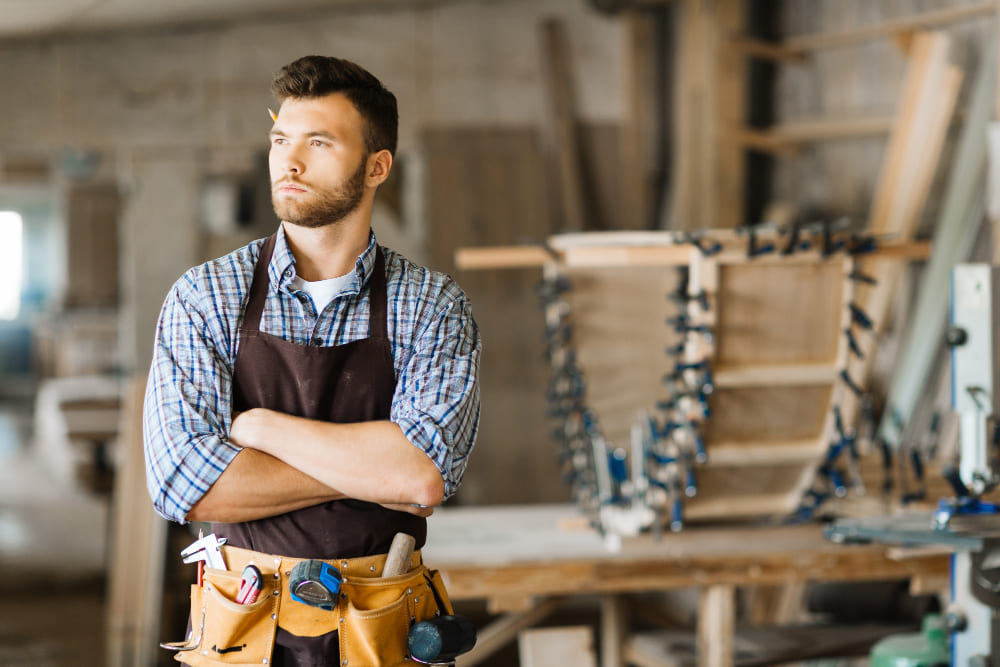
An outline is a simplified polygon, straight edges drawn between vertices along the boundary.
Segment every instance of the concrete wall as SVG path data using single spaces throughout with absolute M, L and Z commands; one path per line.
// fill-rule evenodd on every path
M 0 160 L 26 156 L 59 159 L 68 151 L 93 150 L 104 155 L 96 177 L 115 179 L 123 189 L 123 268 L 125 367 L 142 372 L 148 363 L 153 323 L 168 286 L 188 267 L 200 261 L 198 211 L 199 184 L 206 175 L 250 170 L 255 152 L 266 149 L 270 79 L 283 64 L 308 53 L 339 55 L 359 62 L 378 76 L 398 96 L 401 115 L 399 159 L 411 165 L 410 173 L 420 176 L 418 134 L 424 127 L 464 125 L 546 125 L 547 106 L 538 33 L 540 20 L 552 16 L 564 19 L 569 35 L 580 114 L 585 121 L 613 121 L 622 115 L 623 32 L 620 20 L 594 12 L 585 0 L 479 0 L 411 10 L 314 12 L 281 20 L 240 22 L 205 28 L 136 31 L 0 43 L 0 90 L 4 91 L 0 121 Z M 418 257 L 426 221 L 411 221 L 409 236 L 385 230 L 407 252 Z M 404 216 L 421 217 L 420 178 L 407 179 Z

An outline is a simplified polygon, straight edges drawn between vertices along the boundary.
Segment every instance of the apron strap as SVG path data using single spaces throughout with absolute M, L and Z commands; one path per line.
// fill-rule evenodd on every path
M 255 268 L 244 318 L 243 330 L 249 332 L 258 332 L 269 285 L 268 269 L 276 241 L 276 234 L 269 237 L 262 246 Z M 377 245 L 375 263 L 369 285 L 370 315 L 369 329 L 371 338 L 387 338 L 387 305 L 386 282 L 384 254 L 382 247 Z
M 387 338 L 387 297 L 384 252 L 381 246 L 376 246 L 376 257 L 372 275 L 369 284 L 370 313 L 369 334 L 370 338 Z
M 258 332 L 269 286 L 268 271 L 276 241 L 276 232 L 268 238 L 263 245 L 256 263 L 248 301 L 245 311 L 243 329 L 248 332 Z

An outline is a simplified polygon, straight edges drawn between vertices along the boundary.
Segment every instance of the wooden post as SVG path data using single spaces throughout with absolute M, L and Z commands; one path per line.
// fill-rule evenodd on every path
M 544 59 L 543 67 L 547 75 L 547 86 L 550 98 L 551 129 L 558 168 L 562 230 L 577 230 L 586 228 L 582 189 L 582 173 L 581 154 L 568 42 L 566 37 L 564 25 L 556 19 L 549 19 L 542 24 L 542 51 Z
M 734 663 L 733 651 L 734 647 L 734 587 L 730 585 L 713 585 L 702 590 L 700 600 L 697 633 L 697 651 L 696 662 L 699 667 L 731 667 Z
M 601 667 L 624 667 L 623 644 L 625 639 L 627 620 L 625 602 L 622 596 L 618 594 L 608 594 L 601 597 Z
M 744 53 L 729 39 L 742 31 L 744 20 L 744 0 L 685 0 L 679 3 L 677 81 L 675 92 L 677 117 L 674 126 L 674 155 L 670 227 L 677 229 L 730 228 L 742 224 L 745 171 L 743 146 L 731 139 L 735 132 L 745 124 L 746 84 Z
M 623 218 L 614 226 L 619 228 L 644 229 L 648 227 L 656 184 L 653 180 L 656 168 L 657 148 L 664 140 L 655 122 L 655 90 L 659 83 L 656 78 L 661 71 L 656 62 L 655 27 L 646 13 L 628 10 L 622 17 L 626 30 L 626 69 L 624 74 L 626 107 L 621 140 L 621 170 L 627 176 L 623 180 Z

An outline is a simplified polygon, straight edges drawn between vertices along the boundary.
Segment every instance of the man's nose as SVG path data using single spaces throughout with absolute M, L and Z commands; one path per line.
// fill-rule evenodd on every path
M 298 148 L 290 147 L 284 155 L 283 166 L 285 173 L 299 175 L 305 171 L 305 166 L 304 162 L 300 157 Z

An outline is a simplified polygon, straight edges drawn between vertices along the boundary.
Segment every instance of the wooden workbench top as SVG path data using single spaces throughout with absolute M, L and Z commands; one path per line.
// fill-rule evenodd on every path
M 824 538 L 821 524 L 775 525 L 690 526 L 678 533 L 665 533 L 658 539 L 650 534 L 624 539 L 617 550 L 596 532 L 586 528 L 575 505 L 547 505 L 441 508 L 428 521 L 428 544 L 422 552 L 428 565 L 444 572 L 452 598 L 463 599 L 639 591 L 725 584 L 740 586 L 805 581 L 904 579 L 916 576 L 948 577 L 949 559 L 946 554 L 914 552 L 907 557 L 889 557 L 885 545 L 838 545 Z

